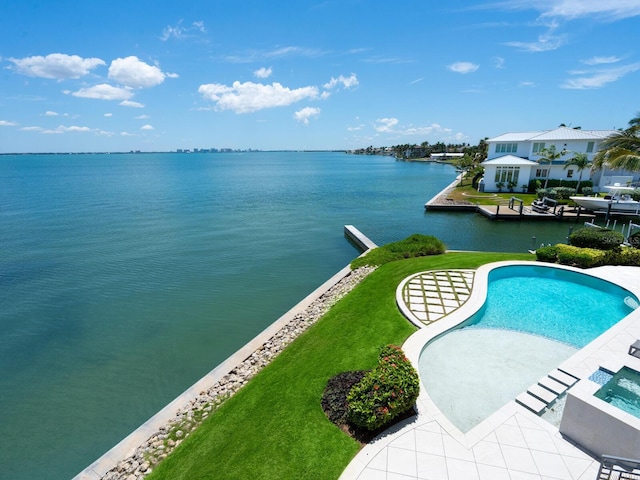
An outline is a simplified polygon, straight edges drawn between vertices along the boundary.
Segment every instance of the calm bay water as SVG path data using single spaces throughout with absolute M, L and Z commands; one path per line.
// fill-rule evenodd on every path
M 472 213 L 424 213 L 423 204 L 456 177 L 452 166 L 398 162 L 388 157 L 351 156 L 339 153 L 244 153 L 240 154 L 47 155 L 0 157 L 0 412 L 0 479 L 63 479 L 72 477 L 280 316 L 360 253 L 343 237 L 343 225 L 352 223 L 379 245 L 419 232 L 439 237 L 452 249 L 525 252 L 536 235 L 537 242 L 554 243 L 566 240 L 568 225 L 554 223 L 492 222 Z

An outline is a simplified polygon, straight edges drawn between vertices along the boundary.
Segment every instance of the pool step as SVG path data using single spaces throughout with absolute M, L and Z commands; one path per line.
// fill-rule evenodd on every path
M 538 384 L 543 387 L 557 395 L 564 393 L 568 387 L 562 383 L 559 382 L 548 376 L 539 379 Z
M 516 402 L 527 408 L 533 412 L 538 415 L 546 408 L 547 404 L 527 392 L 523 392 L 515 398 Z
M 566 387 L 570 387 L 574 385 L 578 380 L 578 378 L 559 369 L 557 369 L 548 374 L 549 377 L 558 382 L 565 385 Z
M 537 384 L 535 384 L 527 389 L 527 393 L 535 397 L 546 404 L 553 402 L 557 397 L 557 395 L 545 388 Z

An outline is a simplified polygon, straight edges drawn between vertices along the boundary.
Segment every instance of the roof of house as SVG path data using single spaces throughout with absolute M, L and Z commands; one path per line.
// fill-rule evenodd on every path
M 615 130 L 585 130 L 566 127 L 559 127 L 555 129 L 543 131 L 519 132 L 507 133 L 488 139 L 487 142 L 510 142 L 533 141 L 552 141 L 575 140 L 595 140 L 604 139 L 617 131 Z
M 482 162 L 481 165 L 507 166 L 530 165 L 538 165 L 536 162 L 512 155 L 503 156 Z

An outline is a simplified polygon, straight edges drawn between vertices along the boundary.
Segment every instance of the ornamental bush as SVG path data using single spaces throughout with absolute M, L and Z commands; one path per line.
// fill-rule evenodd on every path
M 606 252 L 602 250 L 597 249 L 577 247 L 572 245 L 556 244 L 557 254 L 557 262 L 564 265 L 574 266 L 580 268 L 588 268 L 598 266 L 605 264 L 606 258 Z
M 573 232 L 569 237 L 569 244 L 577 247 L 592 248 L 602 250 L 609 250 L 619 248 L 624 241 L 624 236 L 620 233 L 612 230 L 587 227 Z
M 544 246 L 539 248 L 535 251 L 536 257 L 538 261 L 552 263 L 556 263 L 557 259 L 558 251 L 557 246 L 553 246 L 549 245 L 550 246 Z
M 347 396 L 347 419 L 355 426 L 369 430 L 375 430 L 385 425 L 395 418 L 411 409 L 418 397 L 419 391 L 419 379 L 418 374 L 404 354 L 400 347 L 390 345 L 382 348 L 379 357 L 379 363 L 375 368 L 365 375 L 363 379 L 353 387 Z
M 605 265 L 640 266 L 640 249 L 631 247 L 624 247 L 620 249 L 605 251 Z
M 567 187 L 557 187 L 555 188 L 556 198 L 559 199 L 569 199 L 569 197 L 574 195 L 577 193 L 576 192 L 575 188 Z

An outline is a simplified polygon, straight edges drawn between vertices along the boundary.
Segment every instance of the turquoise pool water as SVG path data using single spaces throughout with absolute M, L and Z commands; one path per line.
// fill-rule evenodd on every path
M 636 298 L 628 291 L 609 282 L 577 272 L 539 265 L 515 265 L 496 268 L 489 273 L 487 298 L 482 308 L 459 326 L 435 339 L 424 347 L 419 359 L 420 377 L 430 397 L 449 420 L 462 432 L 467 432 L 540 379 L 581 348 L 633 311 L 624 301 L 626 297 Z
M 542 336 L 580 348 L 584 346 L 608 329 L 633 310 L 625 303 L 626 296 L 638 301 L 630 292 L 614 284 L 582 273 L 551 267 L 536 265 L 516 265 L 496 268 L 490 272 L 487 299 L 482 308 L 462 325 L 467 326 L 513 330 Z
M 613 375 L 608 382 L 603 385 L 594 395 L 604 401 L 636 417 L 640 418 L 640 372 L 627 367 L 624 367 Z

